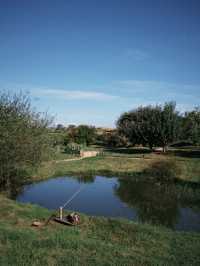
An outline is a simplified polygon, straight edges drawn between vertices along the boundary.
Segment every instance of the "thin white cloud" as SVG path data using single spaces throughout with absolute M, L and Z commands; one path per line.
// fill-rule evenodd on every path
M 69 100 L 96 100 L 100 101 L 109 100 L 113 100 L 117 98 L 119 98 L 119 96 L 111 95 L 106 93 L 95 91 L 88 91 L 74 90 L 54 89 L 47 89 L 44 88 L 40 89 L 35 89 L 31 91 L 31 95 L 37 97 L 44 97 L 60 99 Z
M 62 123 L 67 124 L 72 123 L 79 124 L 84 123 L 93 124 L 99 126 L 112 126 L 121 113 L 132 109 L 142 105 L 148 105 L 163 104 L 168 101 L 176 101 L 177 105 L 177 109 L 181 112 L 192 110 L 196 106 L 200 106 L 200 85 L 185 84 L 168 82 L 156 80 L 128 80 L 116 80 L 108 84 L 102 85 L 95 89 L 95 91 L 82 89 L 76 90 L 58 89 L 45 87 L 25 86 L 13 86 L 17 92 L 19 87 L 28 89 L 31 97 L 35 100 L 34 104 L 37 106 L 38 110 L 44 111 L 48 110 L 53 114 L 57 114 L 55 121 L 58 123 Z
M 200 96 L 200 85 L 183 84 L 166 82 L 165 81 L 147 80 L 121 80 L 123 81 L 119 81 L 115 82 L 117 83 L 122 87 L 126 88 L 127 89 L 133 89 L 139 91 L 145 91 L 149 90 L 153 91 L 162 90 L 172 92 L 172 91 L 184 93 L 182 94 L 192 94 L 194 95 L 199 94 Z

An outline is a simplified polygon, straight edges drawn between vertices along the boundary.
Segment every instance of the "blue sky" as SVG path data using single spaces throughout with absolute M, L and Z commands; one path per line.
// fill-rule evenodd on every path
M 59 0 L 55 1 L 35 0 L 9 0 L 0 2 L 0 90 L 24 91 L 29 93 L 37 110 L 49 112 L 55 116 L 55 123 L 72 124 L 92 124 L 98 126 L 114 126 L 115 122 L 121 113 L 141 105 L 152 104 L 162 104 L 167 101 L 176 101 L 177 107 L 181 112 L 191 109 L 199 104 L 200 92 L 200 29 L 200 0 L 137 0 L 77 1 Z

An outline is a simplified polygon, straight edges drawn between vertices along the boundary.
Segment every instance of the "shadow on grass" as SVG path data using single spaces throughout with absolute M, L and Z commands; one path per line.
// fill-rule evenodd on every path
M 176 156 L 188 158 L 200 158 L 200 149 L 190 149 L 192 150 L 188 149 L 175 149 L 177 150 L 170 151 L 167 153 L 172 154 Z
M 127 154 L 148 154 L 152 152 L 149 149 L 145 148 L 118 148 L 106 147 L 105 150 L 106 151 L 114 153 Z

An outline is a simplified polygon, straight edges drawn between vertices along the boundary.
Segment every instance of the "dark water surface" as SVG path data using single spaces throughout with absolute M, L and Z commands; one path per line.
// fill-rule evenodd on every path
M 17 201 L 21 202 L 38 204 L 49 209 L 57 209 L 61 206 L 81 187 L 80 193 L 67 205 L 66 209 L 77 211 L 90 215 L 113 217 L 122 217 L 137 221 L 163 225 L 177 230 L 192 231 L 200 231 L 200 218 L 199 191 L 193 191 L 193 189 L 187 189 L 184 187 L 178 187 L 174 185 L 163 185 L 112 177 L 110 178 L 99 176 L 94 177 L 81 178 L 67 177 L 59 177 L 25 186 L 21 194 L 17 196 Z

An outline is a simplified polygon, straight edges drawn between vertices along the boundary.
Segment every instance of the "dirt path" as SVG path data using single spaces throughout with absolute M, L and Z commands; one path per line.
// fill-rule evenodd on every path
M 55 163 L 64 162 L 76 161 L 81 160 L 87 158 L 93 158 L 97 156 L 84 156 L 86 157 L 82 156 L 84 157 L 80 157 L 68 159 L 56 160 L 54 161 Z M 140 159 L 151 160 L 155 158 L 141 157 L 126 157 L 128 159 L 138 159 L 142 160 Z M 112 156 L 104 156 L 107 158 L 112 158 L 112 159 L 116 158 L 120 158 L 120 156 L 114 156 L 110 155 Z M 125 158 L 125 157 L 121 157 L 124 158 Z
M 57 160 L 53 161 L 56 163 L 63 162 L 74 161 L 81 160 L 87 157 L 80 157 L 76 158 L 67 159 Z

